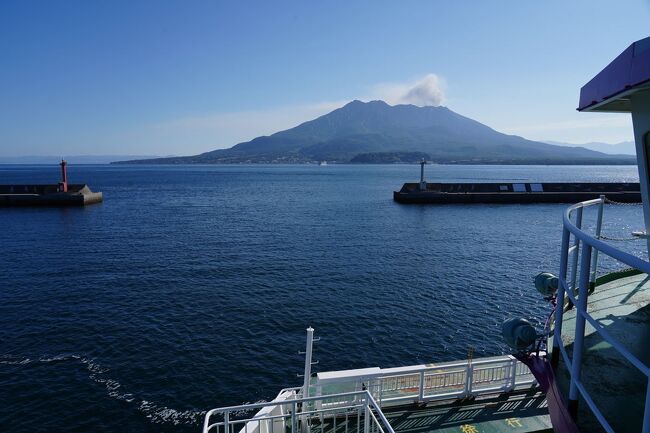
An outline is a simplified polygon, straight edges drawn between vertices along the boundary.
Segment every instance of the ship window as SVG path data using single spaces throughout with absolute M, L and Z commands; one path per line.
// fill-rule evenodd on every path
M 530 184 L 531 192 L 543 192 L 543 188 L 542 184 L 536 183 L 534 184 Z
M 508 191 L 508 186 L 506 185 L 500 185 L 500 191 Z
M 516 192 L 526 192 L 526 189 L 525 184 L 513 184 L 513 191 Z

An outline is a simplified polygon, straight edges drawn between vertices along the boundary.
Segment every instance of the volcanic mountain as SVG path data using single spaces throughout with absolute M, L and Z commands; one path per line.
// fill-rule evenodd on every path
M 120 162 L 138 164 L 240 163 L 300 163 L 316 161 L 365 163 L 413 162 L 422 158 L 440 163 L 566 164 L 621 164 L 634 163 L 634 158 L 617 155 L 609 155 L 579 147 L 560 146 L 528 140 L 519 136 L 503 134 L 481 123 L 456 113 L 445 107 L 402 105 L 391 106 L 382 101 L 363 102 L 355 100 L 327 114 L 289 129 L 238 144 L 228 149 L 220 149 L 193 156 L 160 158 Z

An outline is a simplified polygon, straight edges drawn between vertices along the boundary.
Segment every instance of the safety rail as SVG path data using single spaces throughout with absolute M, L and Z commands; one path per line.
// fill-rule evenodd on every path
M 355 370 L 319 373 L 317 379 L 312 387 L 316 395 L 326 395 L 335 392 L 352 392 L 362 390 L 368 390 L 382 408 L 387 405 L 450 399 L 468 397 L 512 391 L 517 388 L 536 384 L 536 380 L 527 367 L 512 355 L 437 364 L 383 369 L 370 373 L 365 369 L 359 370 L 359 374 L 355 375 Z
M 212 409 L 206 413 L 203 429 L 203 433 L 347 433 L 395 433 L 377 403 L 368 391 L 363 391 L 302 398 L 297 395 L 298 388 L 283 390 L 273 401 Z M 257 410 L 252 417 L 245 414 Z
M 585 323 L 588 322 L 600 336 L 650 380 L 650 369 L 616 339 L 596 320 L 587 311 L 587 303 L 590 291 L 595 283 L 595 267 L 597 266 L 598 254 L 603 254 L 644 273 L 650 274 L 650 262 L 616 248 L 599 239 L 602 226 L 603 206 L 607 199 L 603 195 L 599 199 L 589 200 L 570 206 L 563 215 L 563 228 L 557 301 L 555 312 L 555 324 L 553 342 L 553 361 L 557 363 L 560 353 L 570 374 L 569 409 L 575 412 L 580 394 L 598 421 L 608 433 L 615 433 L 613 429 L 593 400 L 581 380 L 581 373 L 585 333 Z M 575 310 L 575 330 L 573 355 L 571 360 L 561 340 L 563 315 L 565 308 L 565 295 Z M 599 205 L 596 226 L 596 237 L 587 233 L 582 229 L 583 209 Z M 649 382 L 646 395 L 642 433 L 650 433 L 650 382 Z M 568 270 L 571 255 L 572 269 L 570 276 Z M 575 215 L 575 223 L 570 219 Z M 570 244 L 572 235 L 574 244 Z

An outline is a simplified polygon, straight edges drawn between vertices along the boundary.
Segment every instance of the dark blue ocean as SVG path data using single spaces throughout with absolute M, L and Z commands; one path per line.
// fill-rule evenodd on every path
M 532 277 L 541 270 L 557 272 L 563 205 L 402 205 L 392 202 L 392 191 L 419 177 L 419 166 L 236 166 L 70 166 L 70 180 L 104 192 L 104 203 L 81 209 L 0 209 L 0 432 L 198 432 L 205 409 L 272 398 L 281 387 L 299 385 L 305 328 L 311 324 L 322 339 L 316 346 L 317 371 L 374 366 L 386 367 L 465 358 L 470 345 L 478 356 L 506 353 L 499 329 L 504 318 L 521 315 L 542 323 L 549 309 L 533 289 Z M 428 181 L 638 181 L 636 167 L 460 166 L 427 166 Z M 0 166 L 0 183 L 54 183 L 59 179 L 57 166 Z M 641 208 L 606 206 L 606 234 L 627 237 L 630 230 L 642 228 Z M 640 254 L 644 244 L 628 242 L 624 247 Z

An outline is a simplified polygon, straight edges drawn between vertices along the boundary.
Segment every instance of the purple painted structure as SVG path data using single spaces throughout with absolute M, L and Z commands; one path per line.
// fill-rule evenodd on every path
M 599 73 L 581 88 L 578 111 L 632 112 L 629 95 L 643 89 L 650 89 L 650 36 L 633 43 Z
M 545 393 L 552 425 L 555 433 L 581 433 L 570 414 L 555 380 L 555 375 L 552 367 L 549 361 L 543 356 L 533 353 L 529 354 L 519 355 L 516 357 L 523 363 L 528 366 L 531 372 L 534 376 L 543 392 Z

